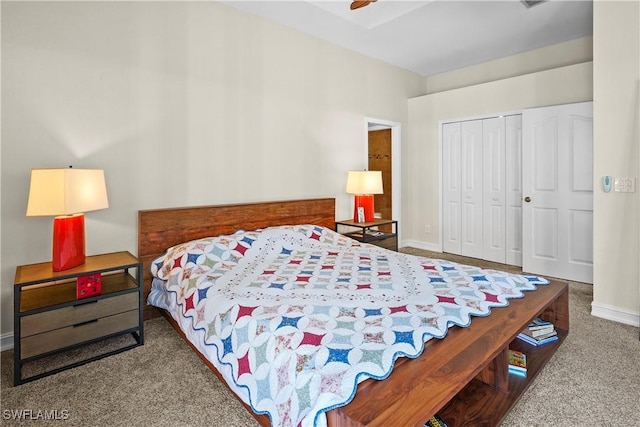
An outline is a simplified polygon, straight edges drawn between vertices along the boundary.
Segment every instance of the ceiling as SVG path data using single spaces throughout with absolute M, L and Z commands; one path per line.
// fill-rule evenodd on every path
M 235 8 L 295 29 L 382 61 L 427 76 L 469 66 L 522 52 L 592 35 L 592 1 L 568 0 L 549 0 L 528 8 L 521 0 L 380 0 L 360 9 L 349 10 L 350 0 L 326 0 L 316 1 L 230 0 L 223 2 Z

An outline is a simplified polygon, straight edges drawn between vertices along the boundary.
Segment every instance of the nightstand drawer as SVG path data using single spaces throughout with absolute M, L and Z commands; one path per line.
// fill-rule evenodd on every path
M 89 321 L 86 323 L 78 323 L 74 326 L 71 326 L 27 337 L 20 340 L 21 344 L 21 357 L 22 359 L 60 349 L 68 346 L 85 342 L 97 338 L 120 332 L 127 329 L 139 327 L 139 311 L 136 309 L 122 313 Z
M 138 293 L 134 292 L 112 297 L 108 297 L 89 303 L 83 303 L 79 300 L 78 305 L 66 307 L 54 310 L 26 316 L 21 318 L 21 336 L 25 337 L 75 325 L 100 318 L 109 316 L 131 310 L 136 310 L 139 306 Z

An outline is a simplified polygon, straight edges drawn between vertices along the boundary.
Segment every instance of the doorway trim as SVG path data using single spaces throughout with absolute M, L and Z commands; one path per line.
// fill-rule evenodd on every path
M 391 129 L 392 175 L 392 211 L 395 218 L 391 218 L 399 221 L 400 227 L 398 227 L 398 241 L 401 242 L 402 229 L 401 193 L 402 189 L 401 182 L 401 123 L 392 121 L 366 117 L 365 120 L 365 130 L 367 136 L 369 131 L 385 129 Z M 367 139 L 365 139 L 365 152 L 368 157 L 368 146 Z

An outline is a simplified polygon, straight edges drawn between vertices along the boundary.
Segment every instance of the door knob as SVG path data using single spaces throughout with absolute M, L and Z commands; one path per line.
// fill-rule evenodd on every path
M 531 202 L 531 198 L 528 196 L 524 198 L 524 201 L 528 203 Z

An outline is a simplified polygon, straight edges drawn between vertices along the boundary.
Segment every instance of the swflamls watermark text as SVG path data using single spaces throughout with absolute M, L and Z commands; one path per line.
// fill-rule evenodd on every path
M 65 409 L 59 410 L 43 410 L 21 409 L 6 409 L 2 411 L 2 418 L 6 420 L 16 420 L 20 421 L 25 420 L 67 420 L 69 417 L 69 411 Z

